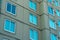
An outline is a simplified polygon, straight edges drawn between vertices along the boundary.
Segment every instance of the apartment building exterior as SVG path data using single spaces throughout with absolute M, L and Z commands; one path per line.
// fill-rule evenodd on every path
M 0 40 L 60 40 L 60 0 L 0 0 Z

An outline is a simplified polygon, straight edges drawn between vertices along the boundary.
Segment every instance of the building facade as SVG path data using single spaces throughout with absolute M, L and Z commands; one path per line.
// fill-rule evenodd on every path
M 60 40 L 60 0 L 0 0 L 0 40 Z

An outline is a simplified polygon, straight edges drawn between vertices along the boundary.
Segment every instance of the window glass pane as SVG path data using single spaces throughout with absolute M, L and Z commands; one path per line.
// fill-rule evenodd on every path
M 47 1 L 51 3 L 52 1 L 53 0 L 49 0 Z
M 49 20 L 49 23 L 50 27 L 53 27 L 53 21 L 51 20 Z
M 29 20 L 32 24 L 33 22 L 33 14 L 30 14 L 29 16 Z
M 48 13 L 53 15 L 53 13 L 54 13 L 52 8 L 49 6 L 48 7 Z
M 56 1 L 54 1 L 56 6 L 58 6 L 58 1 L 54 0 Z
M 6 19 L 5 21 L 4 30 L 9 30 L 10 25 L 10 21 Z
M 49 20 L 49 24 L 51 28 L 56 29 L 56 26 L 53 20 Z
M 58 21 L 58 25 L 60 28 L 60 21 Z
M 38 40 L 38 33 L 35 29 L 34 32 L 34 40 Z
M 57 40 L 56 36 L 53 34 L 51 34 L 51 40 Z
M 15 14 L 16 6 L 12 5 L 12 13 Z
M 11 32 L 15 32 L 15 23 L 13 22 L 11 22 L 10 29 Z
M 56 10 L 57 17 L 58 16 L 60 16 L 59 10 Z
M 11 4 L 9 3 L 7 3 L 7 11 L 11 12 Z
M 33 39 L 33 31 L 34 30 L 30 29 L 30 39 Z
M 34 24 L 37 25 L 37 17 L 35 15 L 31 14 L 29 16 L 29 21 Z
M 32 3 L 32 7 L 36 12 L 36 3 Z
M 33 24 L 37 25 L 37 18 L 34 14 L 33 19 Z
M 32 2 L 29 2 L 29 7 L 32 8 Z
M 30 29 L 30 39 L 33 40 L 38 40 L 38 32 L 35 30 Z
M 36 3 L 35 3 L 31 1 L 29 3 L 29 7 L 34 10 L 36 11 L 36 7 L 37 7 Z

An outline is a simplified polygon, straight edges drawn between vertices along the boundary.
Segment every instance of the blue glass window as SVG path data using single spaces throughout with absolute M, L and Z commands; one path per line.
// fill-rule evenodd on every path
M 58 16 L 60 16 L 60 14 L 59 10 L 56 10 L 57 17 Z
M 56 29 L 56 25 L 53 20 L 50 19 L 49 22 L 50 27 L 54 29 Z
M 60 27 L 60 21 L 58 21 L 58 27 Z
M 54 0 L 55 5 L 58 6 L 59 4 L 57 0 Z
M 32 24 L 33 22 L 33 14 L 30 14 L 29 16 L 29 20 Z
M 9 30 L 10 25 L 10 21 L 9 20 L 5 20 L 4 30 L 5 28 L 5 30 Z
M 9 3 L 7 3 L 7 11 L 11 12 L 11 4 Z
M 34 14 L 33 16 L 33 23 L 36 24 L 37 24 L 37 18 Z
M 56 1 L 55 0 L 55 5 L 58 6 L 58 2 Z
M 30 29 L 30 40 L 38 40 L 38 32 L 35 30 Z
M 57 40 L 57 37 L 53 34 L 50 35 L 51 40 Z
M 31 28 L 30 33 L 30 39 L 33 39 L 33 30 Z
M 10 31 L 13 32 L 15 32 L 15 22 L 13 22 L 11 21 Z
M 16 6 L 9 3 L 7 3 L 7 7 L 6 7 L 8 12 L 13 13 L 11 14 L 15 14 Z
M 35 2 L 34 4 L 34 2 L 30 0 L 29 5 L 30 8 L 36 11 L 37 6 Z
M 35 29 L 34 32 L 34 40 L 38 40 L 38 33 Z
M 15 14 L 16 6 L 12 5 L 12 13 Z
M 49 6 L 48 7 L 48 13 L 52 15 L 54 14 L 54 10 Z
M 14 33 L 15 31 L 15 22 L 9 21 L 11 20 L 6 19 L 5 22 L 4 26 L 4 30 L 6 30 L 6 31 Z
M 49 3 L 53 2 L 51 1 L 53 0 L 48 0 Z
M 36 25 L 37 25 L 37 17 L 34 15 L 30 13 L 29 18 L 30 23 L 32 23 Z

